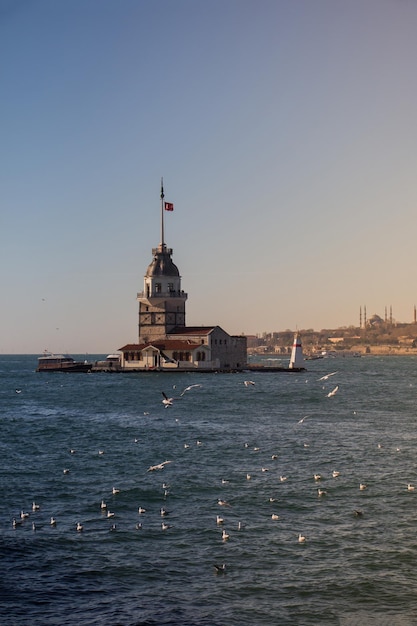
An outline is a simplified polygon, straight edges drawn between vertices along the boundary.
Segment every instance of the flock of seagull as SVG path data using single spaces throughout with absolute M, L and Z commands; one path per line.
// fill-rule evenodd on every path
M 289 477 L 276 471 L 277 467 L 266 464 L 242 473 L 242 480 L 246 474 L 246 481 L 251 481 L 256 471 L 264 473 L 270 472 L 275 477 L 274 486 L 280 483 L 286 483 Z M 37 530 L 36 516 L 41 510 L 41 505 L 33 500 L 31 513 L 21 510 L 20 515 L 13 518 L 11 526 L 15 529 L 24 525 L 31 516 L 36 519 L 32 523 L 32 529 Z M 226 544 L 231 538 L 228 523 L 225 519 L 226 515 L 217 514 L 215 520 L 216 525 L 221 531 L 221 541 Z M 116 531 L 118 528 L 114 521 L 117 516 L 116 512 L 110 509 L 105 499 L 102 498 L 99 508 L 102 515 L 111 521 L 110 531 Z M 182 397 L 192 390 L 203 386 L 197 383 L 186 387 L 177 398 L 168 396 L 165 392 L 162 392 L 162 403 L 167 409 L 173 406 L 175 400 Z M 321 487 L 322 475 L 315 472 L 311 477 L 316 485 L 317 497 L 321 499 L 328 495 L 328 490 Z M 165 520 L 172 513 L 162 505 L 159 511 L 161 520 L 160 529 L 165 532 L 174 527 Z M 174 461 L 165 459 L 164 461 L 150 465 L 145 473 L 161 472 Z M 217 506 L 227 511 L 235 504 L 222 497 L 217 499 Z M 301 544 L 308 544 L 308 539 L 306 534 L 299 532 L 294 534 L 294 540 Z M 163 482 L 161 498 L 165 501 L 170 495 L 170 484 Z M 222 574 L 227 571 L 226 563 L 214 564 L 215 573 Z M 148 511 L 144 506 L 138 504 L 137 513 L 140 519 L 146 518 Z M 271 521 L 276 522 L 282 519 L 282 515 L 274 511 L 269 513 Z M 339 372 L 334 371 L 318 379 L 321 383 L 327 381 Z M 74 528 L 77 533 L 84 533 L 84 523 L 77 521 Z M 244 447 L 255 453 L 262 451 L 259 446 L 251 446 L 245 442 Z M 333 398 L 339 390 L 338 384 L 324 397 Z M 221 478 L 220 484 L 226 488 L 233 481 L 228 478 Z M 255 386 L 255 381 L 246 380 L 242 382 L 247 389 Z M 58 525 L 56 517 L 50 516 L 49 525 L 54 528 Z M 280 499 L 270 496 L 268 504 L 276 506 Z M 118 487 L 112 487 L 111 496 L 117 496 L 122 492 Z M 331 474 L 332 479 L 340 478 L 341 472 L 334 469 Z M 363 517 L 363 511 L 355 508 L 352 513 L 356 517 Z M 241 521 L 237 521 L 237 531 L 243 530 L 247 525 Z M 143 521 L 138 521 L 135 525 L 135 530 L 143 530 Z M 359 491 L 364 492 L 367 488 L 367 484 L 359 482 Z M 276 452 L 268 457 L 272 461 L 277 461 L 279 456 Z M 306 415 L 296 422 L 301 426 L 310 415 Z M 408 483 L 406 489 L 410 492 L 415 490 L 414 484 Z M 203 446 L 202 440 L 196 440 L 196 446 Z M 70 454 L 75 454 L 76 450 L 70 449 Z M 99 450 L 98 455 L 104 454 L 104 450 Z M 191 444 L 184 444 L 184 448 L 189 448 Z M 64 474 L 68 474 L 69 470 L 65 467 Z M 304 444 L 307 448 L 309 444 Z

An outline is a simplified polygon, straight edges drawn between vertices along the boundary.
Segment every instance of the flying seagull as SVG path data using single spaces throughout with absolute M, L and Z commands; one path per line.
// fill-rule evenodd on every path
M 162 470 L 166 464 L 168 464 L 172 462 L 167 460 L 159 464 L 153 465 L 152 465 L 148 468 L 147 472 L 149 472 L 157 470 Z
M 331 397 L 335 395 L 337 392 L 339 388 L 339 386 L 336 386 L 332 391 L 327 394 L 327 397 Z
M 167 408 L 173 404 L 173 398 L 168 398 L 168 396 L 163 392 L 161 392 L 163 396 L 164 400 L 163 398 L 162 402 L 165 406 L 165 408 Z
M 193 384 L 191 385 L 190 385 L 183 390 L 180 395 L 182 397 L 186 392 L 191 390 L 191 389 L 200 387 L 203 385 L 199 384 Z
M 332 376 L 338 373 L 337 371 L 330 373 L 326 375 L 325 375 L 318 379 L 318 381 L 322 381 L 327 380 Z

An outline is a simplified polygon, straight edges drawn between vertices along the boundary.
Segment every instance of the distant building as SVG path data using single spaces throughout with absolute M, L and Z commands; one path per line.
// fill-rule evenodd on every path
M 182 290 L 180 274 L 172 259 L 173 250 L 167 247 L 164 241 L 164 211 L 168 203 L 164 202 L 163 186 L 161 184 L 161 243 L 152 250 L 153 258 L 145 274 L 143 291 L 137 294 L 139 306 L 138 343 L 125 345 L 121 349 L 121 367 L 125 370 L 234 370 L 243 369 L 247 362 L 247 344 L 245 336 L 231 336 L 217 325 L 200 327 L 187 327 L 185 322 L 186 316 L 185 305 L 188 295 Z

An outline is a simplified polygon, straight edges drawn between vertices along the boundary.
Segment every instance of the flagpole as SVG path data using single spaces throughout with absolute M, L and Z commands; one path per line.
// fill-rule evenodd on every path
M 165 246 L 164 237 L 164 194 L 163 183 L 163 179 L 161 176 L 161 195 L 160 193 L 161 201 L 161 246 L 162 250 L 163 250 Z

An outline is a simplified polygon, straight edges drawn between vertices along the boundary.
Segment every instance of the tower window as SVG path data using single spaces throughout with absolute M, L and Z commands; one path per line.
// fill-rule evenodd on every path
M 161 288 L 161 283 L 155 283 L 155 292 L 157 293 L 161 293 L 162 287 Z

